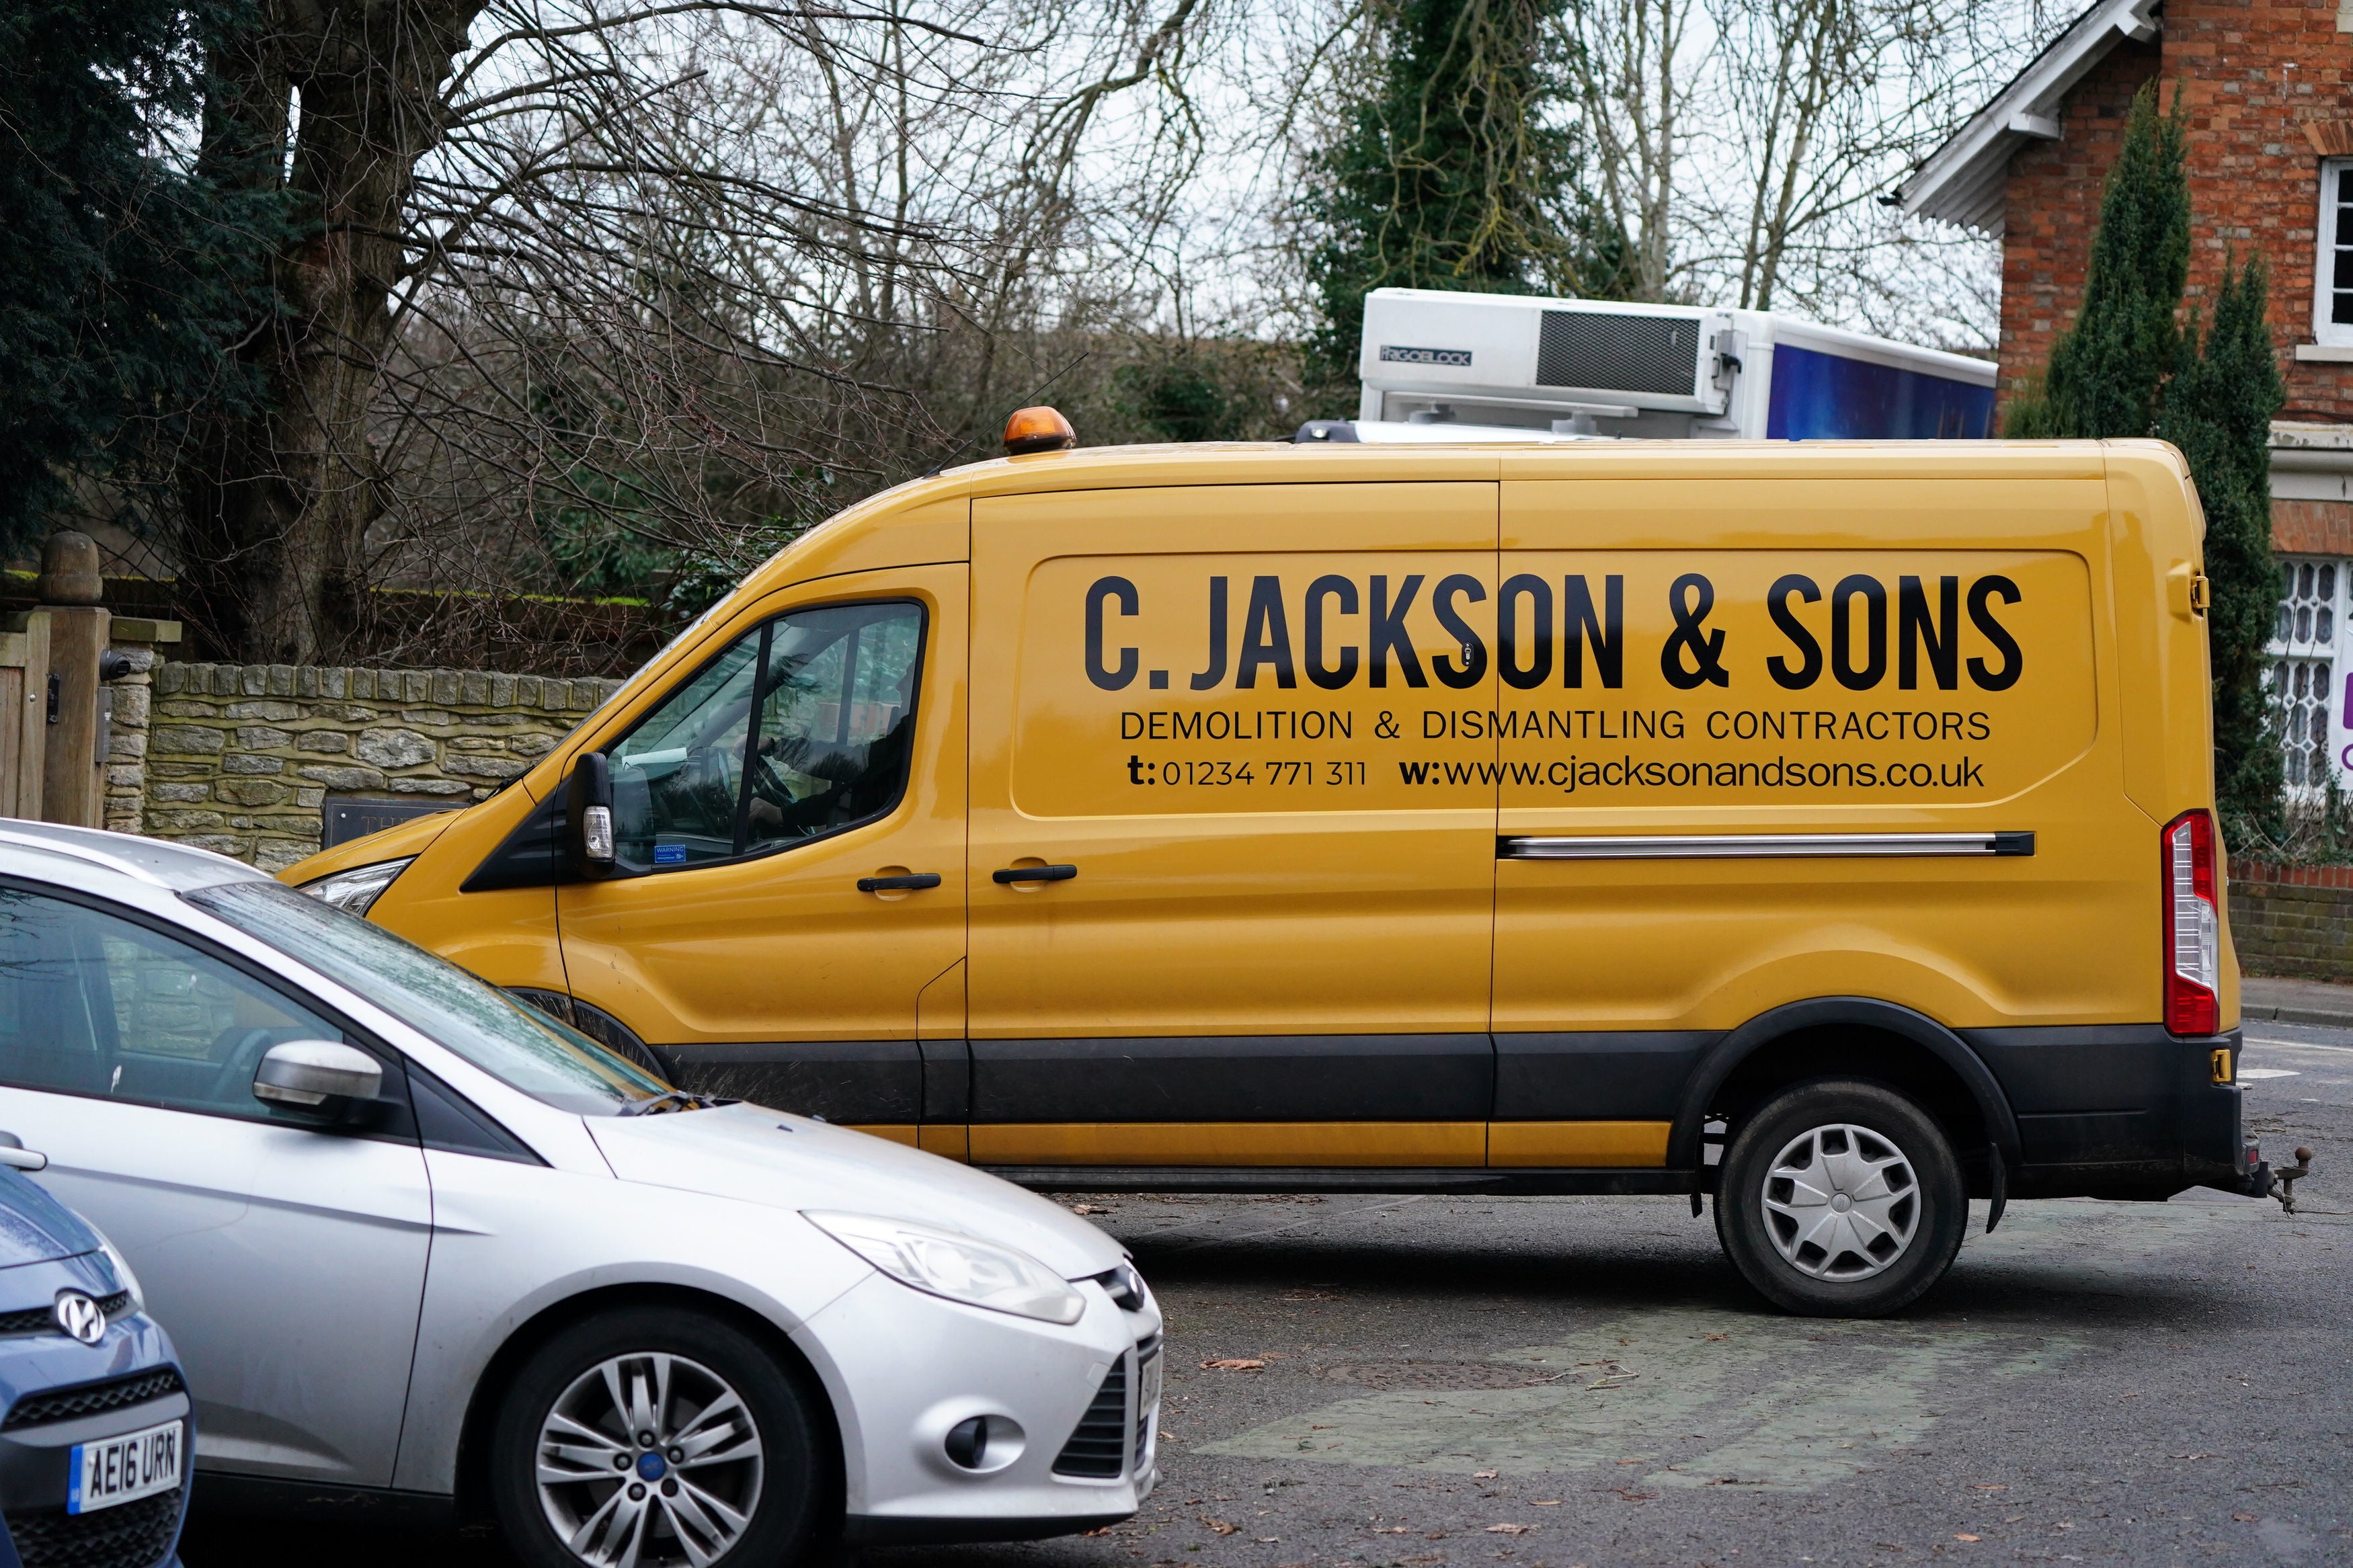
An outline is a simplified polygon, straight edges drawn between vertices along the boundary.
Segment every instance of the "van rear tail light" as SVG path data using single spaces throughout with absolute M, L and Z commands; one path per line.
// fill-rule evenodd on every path
M 2217 892 L 2215 829 L 2211 816 L 2202 809 L 2183 814 L 2166 827 L 2161 837 L 2166 942 L 2165 1006 L 2168 1031 L 2179 1036 L 2211 1035 L 2219 1028 L 2220 914 Z

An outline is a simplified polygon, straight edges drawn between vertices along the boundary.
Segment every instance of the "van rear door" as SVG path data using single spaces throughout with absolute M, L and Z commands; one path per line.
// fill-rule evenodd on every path
M 1488 482 L 1136 489 L 976 499 L 975 503 L 970 993 L 974 1162 L 1000 1166 L 1478 1166 L 1493 1089 L 1489 1012 L 1495 784 L 1492 707 L 1496 487 Z

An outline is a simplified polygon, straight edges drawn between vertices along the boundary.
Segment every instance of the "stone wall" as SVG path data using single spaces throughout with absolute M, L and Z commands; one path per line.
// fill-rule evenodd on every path
M 2242 972 L 2249 975 L 2353 982 L 2353 867 L 2295 867 L 2234 860 L 2229 889 L 2229 910 L 2232 939 Z
M 458 670 L 396 670 L 165 663 L 138 673 L 153 684 L 138 724 L 126 722 L 125 696 L 118 695 L 108 804 L 109 826 L 116 826 L 117 792 L 142 804 L 136 830 L 214 849 L 275 871 L 320 848 L 323 808 L 329 797 L 470 804 L 525 771 L 622 684 L 617 679 L 547 678 Z

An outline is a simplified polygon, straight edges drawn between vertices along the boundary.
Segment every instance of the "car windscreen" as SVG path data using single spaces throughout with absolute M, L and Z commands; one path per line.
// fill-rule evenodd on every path
M 385 929 L 271 880 L 222 884 L 182 894 L 187 901 L 360 994 L 501 1081 L 551 1106 L 583 1114 L 613 1114 L 668 1089 L 581 1034 L 509 997 L 504 992 Z

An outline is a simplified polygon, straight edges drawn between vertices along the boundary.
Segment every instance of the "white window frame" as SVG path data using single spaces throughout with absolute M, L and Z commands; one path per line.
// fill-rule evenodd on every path
M 2322 721 L 2323 745 L 2320 776 L 2311 774 L 2314 746 L 2308 730 L 2283 749 L 2299 752 L 2301 760 L 2286 770 L 2285 791 L 2290 801 L 2314 802 L 2322 798 L 2328 780 L 2335 779 L 2341 793 L 2353 796 L 2353 733 L 2337 704 L 2353 668 L 2353 557 L 2281 554 L 2275 563 L 2288 574 L 2329 568 L 2329 592 L 2310 596 L 2283 586 L 2279 616 L 2289 618 L 2300 605 L 2313 616 L 2309 631 L 2299 637 L 2292 619 L 2285 637 L 2274 635 L 2267 643 L 2263 688 L 2275 727 L 2289 706 L 2300 713 L 2316 712 Z M 2314 666 L 2323 672 L 2324 688 L 2295 700 L 2277 689 L 2278 672 L 2293 672 L 2300 666 Z M 2331 623 L 2326 637 L 2319 636 L 2318 616 L 2325 610 Z
M 2353 346 L 2353 323 L 2337 323 L 2332 321 L 2334 262 L 2340 244 L 2353 252 L 2353 231 L 2340 236 L 2337 231 L 2337 204 L 2330 199 L 2340 174 L 2353 174 L 2353 158 L 2322 159 L 2318 182 L 2318 205 L 2316 217 L 2313 329 L 2316 342 L 2323 345 Z

